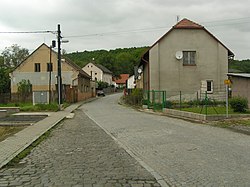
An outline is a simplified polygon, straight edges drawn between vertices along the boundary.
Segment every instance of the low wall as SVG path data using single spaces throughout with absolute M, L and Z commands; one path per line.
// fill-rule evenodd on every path
M 5 110 L 0 110 L 0 118 L 6 117 L 7 115 L 7 111 Z
M 18 107 L 0 107 L 0 110 L 6 110 L 7 114 L 11 114 L 20 112 L 20 108 Z
M 164 114 L 178 117 L 182 118 L 203 121 L 212 121 L 225 119 L 229 118 L 246 117 L 250 117 L 250 114 L 229 114 L 228 117 L 224 114 L 220 115 L 207 115 L 195 113 L 183 111 L 178 110 L 168 109 L 164 108 L 163 111 Z

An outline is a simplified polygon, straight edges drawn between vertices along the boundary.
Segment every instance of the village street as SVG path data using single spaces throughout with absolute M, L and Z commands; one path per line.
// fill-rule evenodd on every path
M 92 119 L 115 138 L 137 158 L 141 159 L 145 165 L 150 167 L 157 173 L 171 186 L 250 186 L 250 136 L 238 133 L 225 129 L 213 127 L 202 124 L 193 123 L 178 119 L 143 113 L 124 106 L 118 105 L 117 103 L 121 95 L 115 94 L 100 99 L 82 106 L 81 109 Z
M 249 136 L 224 129 L 167 117 L 140 112 L 117 103 L 122 94 L 113 94 L 84 104 L 76 110 L 74 118 L 65 120 L 52 130 L 48 138 L 32 150 L 30 154 L 12 167 L 5 167 L 0 170 L 0 186 L 70 186 L 111 187 L 115 186 L 138 187 L 181 186 L 250 186 L 250 140 Z

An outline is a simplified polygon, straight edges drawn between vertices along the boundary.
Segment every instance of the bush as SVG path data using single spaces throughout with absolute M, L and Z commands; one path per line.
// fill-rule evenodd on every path
M 234 112 L 246 112 L 246 111 L 248 107 L 248 100 L 246 98 L 238 97 L 232 97 L 234 98 L 230 99 L 229 104 L 230 102 L 230 105 Z
M 131 105 L 141 105 L 143 100 L 143 90 L 141 89 L 136 88 L 132 90 L 131 94 L 127 95 L 125 98 L 126 103 L 130 104 Z
M 170 108 L 171 109 L 173 105 L 174 104 L 170 101 L 166 101 L 164 104 L 164 108 Z

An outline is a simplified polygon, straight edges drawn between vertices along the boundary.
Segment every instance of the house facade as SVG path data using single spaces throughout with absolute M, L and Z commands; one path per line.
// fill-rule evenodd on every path
M 90 76 L 93 81 L 100 81 L 108 83 L 110 85 L 112 85 L 112 72 L 110 70 L 103 66 L 99 64 L 93 63 L 95 62 L 91 62 L 87 64 L 82 68 L 89 76 Z
M 18 83 L 23 80 L 29 80 L 32 85 L 32 99 L 34 104 L 39 103 L 48 103 L 51 101 L 57 101 L 57 53 L 50 49 L 46 44 L 42 44 L 10 73 L 11 81 L 11 92 L 13 100 L 16 100 L 17 98 Z M 62 92 L 63 100 L 70 102 L 74 102 L 86 99 L 94 95 L 93 90 L 95 90 L 90 80 L 90 76 L 86 73 L 79 67 L 68 59 L 62 58 L 61 64 L 62 78 Z
M 133 75 L 129 77 L 127 81 L 127 89 L 134 89 L 135 87 L 135 75 Z
M 167 97 L 173 97 L 181 91 L 188 98 L 192 99 L 203 92 L 212 95 L 219 95 L 224 93 L 224 80 L 227 79 L 228 65 L 228 59 L 233 58 L 234 54 L 223 44 L 202 26 L 187 19 L 183 19 L 174 26 L 170 30 L 151 46 L 149 50 L 142 56 L 140 66 L 143 65 L 143 90 L 165 90 L 167 93 Z

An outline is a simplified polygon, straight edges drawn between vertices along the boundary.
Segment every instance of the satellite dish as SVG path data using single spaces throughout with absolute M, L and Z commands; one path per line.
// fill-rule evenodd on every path
M 177 51 L 175 55 L 176 59 L 180 60 L 181 59 L 183 58 L 183 54 L 182 51 Z
M 138 71 L 139 75 L 140 74 L 142 73 L 142 69 L 139 68 Z

